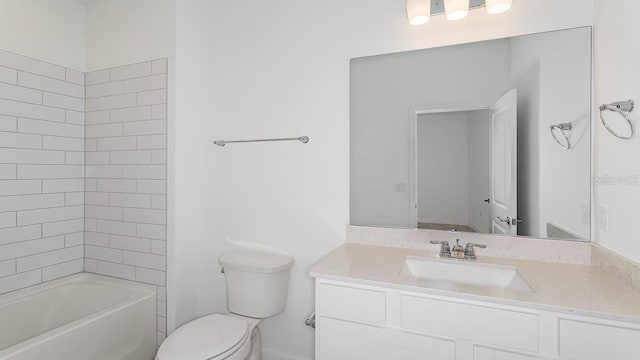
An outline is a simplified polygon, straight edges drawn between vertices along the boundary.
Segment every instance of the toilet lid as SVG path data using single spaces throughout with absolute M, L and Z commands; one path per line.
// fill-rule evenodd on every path
M 192 321 L 184 325 L 172 333 L 162 344 L 158 352 L 158 359 L 200 360 L 213 358 L 226 352 L 242 344 L 247 335 L 248 329 L 248 325 L 246 321 L 221 314 L 213 314 Z

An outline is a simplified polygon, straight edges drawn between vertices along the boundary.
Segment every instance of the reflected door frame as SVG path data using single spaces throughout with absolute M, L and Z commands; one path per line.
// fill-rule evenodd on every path
M 455 103 L 451 104 L 446 104 L 419 106 L 414 106 L 409 109 L 409 188 L 409 225 L 418 229 L 418 179 L 417 136 L 418 116 L 428 114 L 438 114 L 456 112 L 462 112 L 482 110 L 488 110 L 494 103 Z

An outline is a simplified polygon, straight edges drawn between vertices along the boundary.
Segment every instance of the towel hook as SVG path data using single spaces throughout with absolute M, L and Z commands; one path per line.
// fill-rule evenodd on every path
M 628 114 L 633 111 L 635 105 L 633 100 L 626 101 L 622 101 L 609 104 L 605 104 L 600 106 L 600 119 L 605 128 L 613 135 L 618 138 L 623 139 L 631 139 L 634 135 L 635 131 L 634 126 Z M 628 136 L 621 135 L 614 131 L 607 123 L 604 119 L 603 114 L 604 110 L 615 112 L 624 118 L 627 122 L 630 128 L 630 135 Z
M 569 135 L 573 127 L 572 122 L 563 123 L 552 125 L 550 127 L 551 134 L 554 139 L 563 149 L 568 150 L 572 148 L 572 145 L 569 138 Z M 554 131 L 557 129 L 561 133 L 565 140 L 564 144 L 557 136 L 558 131 Z

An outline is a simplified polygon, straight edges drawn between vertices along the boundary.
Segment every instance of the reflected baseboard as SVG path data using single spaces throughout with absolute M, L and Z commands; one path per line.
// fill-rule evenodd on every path
M 466 225 L 451 224 L 431 223 L 424 223 L 418 222 L 418 229 L 425 229 L 436 230 L 447 231 L 454 230 L 460 232 L 469 232 L 473 233 L 478 232 L 470 226 Z

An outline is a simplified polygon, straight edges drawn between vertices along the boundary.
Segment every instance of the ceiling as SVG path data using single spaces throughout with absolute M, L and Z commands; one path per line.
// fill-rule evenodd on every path
M 437 14 L 444 13 L 444 0 L 431 0 L 432 5 L 431 10 L 431 14 Z M 486 0 L 470 0 L 470 8 L 472 8 L 484 6 Z M 76 0 L 86 5 L 90 5 L 96 3 L 100 1 L 107 1 L 105 0 Z
M 444 13 L 444 0 L 431 0 L 432 5 L 431 6 L 431 14 L 437 14 Z M 480 7 L 485 5 L 485 0 L 470 0 L 470 8 Z M 108 1 L 106 0 L 76 0 L 86 5 L 90 5 L 102 1 Z

